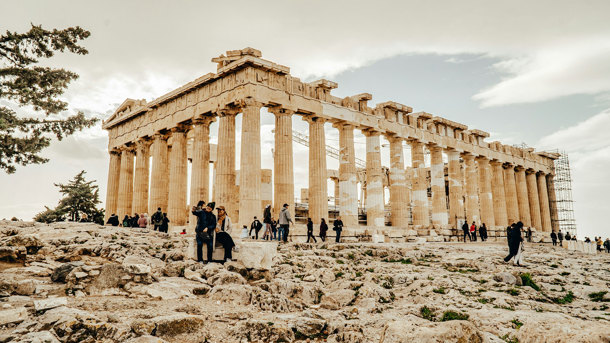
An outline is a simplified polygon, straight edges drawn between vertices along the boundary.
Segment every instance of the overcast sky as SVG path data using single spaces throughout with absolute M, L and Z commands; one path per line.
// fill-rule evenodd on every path
M 65 94 L 72 111 L 80 110 L 91 116 L 106 118 L 126 97 L 150 100 L 217 68 L 209 59 L 227 51 L 250 46 L 261 50 L 264 58 L 291 67 L 291 74 L 308 81 L 324 77 L 340 83 L 333 95 L 344 96 L 365 92 L 373 94 L 373 103 L 393 100 L 413 107 L 415 111 L 425 111 L 492 133 L 488 141 L 499 140 L 507 145 L 525 143 L 538 149 L 558 149 L 567 151 L 572 166 L 573 192 L 579 236 L 610 235 L 607 222 L 610 160 L 610 2 L 606 1 L 353 1 L 241 1 L 221 2 L 183 1 L 21 1 L 0 2 L 0 30 L 26 31 L 31 23 L 41 24 L 46 28 L 61 28 L 78 25 L 91 31 L 91 37 L 84 42 L 90 53 L 85 56 L 62 55 L 53 59 L 50 64 L 64 66 L 80 75 Z M 3 195 L 0 199 L 0 218 L 16 216 L 27 220 L 46 206 L 54 207 L 60 197 L 52 182 L 65 182 L 84 168 L 89 178 L 97 180 L 105 201 L 108 162 L 106 133 L 98 126 L 52 145 L 45 153 L 52 161 L 44 165 L 20 167 L 14 175 L 0 174 Z M 272 116 L 263 113 L 263 167 L 271 168 Z M 306 187 L 307 164 L 296 166 L 296 188 Z M 338 134 L 328 125 L 327 132 L 328 143 L 338 145 Z M 356 134 L 359 157 L 364 159 L 364 137 Z M 307 124 L 295 118 L 295 128 L 307 132 Z M 307 157 L 307 148 L 295 145 L 295 154 Z M 338 162 L 328 159 L 329 168 L 337 168 Z M 389 153 L 384 151 L 383 163 L 388 164 Z M 211 135 L 218 131 L 215 123 Z

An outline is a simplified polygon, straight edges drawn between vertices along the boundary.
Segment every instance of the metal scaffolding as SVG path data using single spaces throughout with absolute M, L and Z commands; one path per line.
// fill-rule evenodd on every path
M 572 192 L 572 183 L 570 166 L 568 156 L 564 151 L 558 152 L 562 155 L 555 162 L 555 175 L 554 180 L 556 199 L 554 202 L 557 209 L 557 220 L 560 230 L 565 233 L 569 231 L 571 235 L 575 235 L 577 231 L 575 216 L 574 216 Z

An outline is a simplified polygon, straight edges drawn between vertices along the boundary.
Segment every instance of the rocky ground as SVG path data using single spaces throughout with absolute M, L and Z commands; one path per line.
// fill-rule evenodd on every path
M 610 277 L 610 254 L 586 255 L 543 244 L 528 244 L 526 250 L 527 268 L 504 264 L 501 259 L 508 249 L 503 243 L 422 243 L 380 244 L 362 243 L 346 244 L 320 243 L 313 245 L 294 243 L 280 246 L 271 270 L 247 269 L 238 262 L 202 265 L 188 259 L 190 237 L 84 224 L 58 223 L 51 225 L 0 221 L 0 342 L 323 342 L 610 342 Z

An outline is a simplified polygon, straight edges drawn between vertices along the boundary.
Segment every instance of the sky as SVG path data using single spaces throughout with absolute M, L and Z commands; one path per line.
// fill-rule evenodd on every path
M 539 150 L 556 149 L 567 152 L 572 169 L 574 207 L 579 236 L 610 236 L 610 229 L 607 221 L 610 159 L 610 1 L 354 1 L 242 1 L 220 2 L 192 1 L 21 1 L 0 2 L 0 31 L 26 31 L 31 23 L 48 28 L 63 28 L 78 25 L 90 31 L 92 36 L 82 43 L 90 51 L 86 56 L 63 54 L 43 63 L 64 67 L 79 74 L 81 78 L 71 83 L 63 97 L 70 105 L 69 114 L 80 111 L 91 117 L 106 118 L 127 98 L 151 100 L 217 68 L 210 59 L 230 50 L 253 47 L 262 51 L 264 58 L 290 67 L 292 75 L 309 82 L 323 77 L 339 83 L 333 94 L 340 97 L 366 92 L 374 95 L 369 105 L 390 100 L 492 133 L 488 141 L 498 140 L 505 144 L 526 144 Z M 100 185 L 101 201 L 105 200 L 108 162 L 107 135 L 99 125 L 51 145 L 44 153 L 50 163 L 17 168 L 15 175 L 0 174 L 0 218 L 18 217 L 27 220 L 46 206 L 55 207 L 60 196 L 53 183 L 65 182 L 82 170 Z M 272 169 L 273 115 L 262 113 L 262 165 Z M 295 165 L 296 194 L 307 185 L 307 161 Z M 327 144 L 338 146 L 338 133 L 327 124 Z M 364 136 L 356 132 L 357 155 L 364 160 Z M 294 128 L 307 133 L 307 124 L 294 117 Z M 307 156 L 307 148 L 294 144 L 295 156 Z M 381 158 L 385 165 L 390 164 L 387 147 Z M 212 141 L 216 140 L 217 124 L 212 124 Z M 337 169 L 338 163 L 328 158 L 328 167 Z M 20 113 L 32 113 L 26 108 L 16 109 Z M 15 106 L 1 99 L 0 104 Z

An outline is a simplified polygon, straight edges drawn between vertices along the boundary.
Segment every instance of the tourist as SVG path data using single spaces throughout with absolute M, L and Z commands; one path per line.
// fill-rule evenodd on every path
M 306 226 L 307 228 L 307 239 L 306 243 L 309 243 L 311 238 L 314 242 L 317 243 L 317 241 L 314 235 L 313 234 L 313 223 L 310 217 L 309 219 L 308 217 Z M 324 219 L 321 220 L 324 221 Z M 321 226 L 322 228 L 322 223 Z
M 571 240 L 571 236 L 569 232 L 568 231 L 565 235 L 565 239 L 566 241 L 570 241 Z
M 271 210 L 271 206 L 268 204 L 265 208 L 263 216 L 263 222 L 265 225 L 265 231 L 263 235 L 263 240 L 267 240 L 271 239 L 272 232 L 271 227 L 272 221 Z
M 187 228 L 183 228 L 182 232 L 180 232 L 180 235 L 186 235 L 187 234 L 186 229 Z
M 591 243 L 591 241 L 589 237 L 585 237 L 585 241 L 583 242 L 587 243 Z
M 271 223 L 272 237 L 271 239 L 274 240 L 276 240 L 277 236 L 277 222 L 274 218 Z
M 598 237 L 596 241 L 597 249 L 597 250 L 601 252 L 602 250 L 602 246 L 603 242 L 601 238 L 601 237 L 602 236 Z
M 464 235 L 464 241 L 466 244 L 466 238 L 468 237 L 469 240 L 472 240 L 470 235 L 469 230 L 468 222 L 469 221 L 465 220 L 462 226 L 463 233 Z
M 610 253 L 610 238 L 607 238 L 604 243 L 604 247 L 605 247 L 607 253 Z
M 289 225 L 294 223 L 293 222 L 290 213 L 288 210 L 288 205 L 286 202 L 283 206 L 279 216 L 279 221 L 281 233 L 283 236 L 283 242 L 287 242 L 288 237 L 289 233 Z
M 212 258 L 212 237 L 210 232 L 214 231 L 216 226 L 216 218 L 213 212 L 215 204 L 214 202 L 209 203 L 204 209 L 202 208 L 204 201 L 199 201 L 198 205 L 193 207 L 192 212 L 193 215 L 197 216 L 197 224 L 195 229 L 197 246 L 197 262 L 204 262 L 202 252 L 203 244 L 208 245 L 208 253 L 207 251 L 208 262 L 211 262 Z
M 250 237 L 255 239 L 258 240 L 258 234 L 260 230 L 262 227 L 262 223 L 258 220 L 256 216 L 254 216 L 254 219 L 252 223 L 251 223 L 249 235 Z M 252 232 L 254 229 L 255 234 L 253 237 Z
M 576 241 L 577 240 L 576 235 L 573 235 L 571 238 L 572 241 Z
M 532 234 L 532 232 L 531 227 L 528 227 L 527 230 L 527 235 L 526 233 L 527 241 L 530 242 L 531 242 Z
M 162 221 L 161 225 L 159 229 L 160 232 L 168 233 L 169 223 L 170 221 L 167 216 L 167 213 L 163 213 Z
M 553 246 L 556 246 L 557 244 L 557 235 L 553 230 L 550 235 L 550 236 L 552 240 Z
M 562 246 L 562 244 L 564 237 L 564 236 L 560 229 L 557 235 L 557 237 L 559 241 L 559 245 Z
M 130 227 L 135 228 L 139 227 L 138 226 L 138 221 L 140 217 L 138 214 L 139 213 L 135 213 L 134 217 L 131 218 L 131 220 Z
M 242 230 L 240 235 L 240 239 L 245 239 L 249 237 L 248 234 L 248 229 L 247 225 L 243 225 Z
M 163 221 L 163 212 L 161 211 L 161 207 L 158 207 L 157 211 L 152 215 L 151 219 L 152 223 L 154 226 L 154 230 L 157 231 L 158 231 Z
M 123 217 L 122 226 L 125 228 L 130 227 L 131 225 L 131 218 L 127 215 L 125 215 L 124 219 Z
M 522 244 L 523 240 L 521 229 L 523 226 L 522 222 L 518 222 L 510 227 L 510 230 L 508 235 L 509 245 L 509 255 L 503 261 L 508 262 L 515 256 L 514 264 L 520 266 L 522 261 L 523 253 L 522 255 L 523 248 Z
M 336 233 L 336 235 L 335 242 L 338 243 L 340 242 L 340 239 L 343 228 L 343 223 L 340 216 L 336 218 L 333 223 L 333 231 L 337 232 Z
M 114 212 L 109 218 L 107 222 L 107 225 L 118 226 L 119 226 L 119 219 L 118 217 Z
M 484 223 L 482 223 L 481 227 L 479 229 L 479 235 L 481 239 L 481 241 L 486 241 L 487 237 L 487 231 L 486 224 Z
M 473 221 L 471 226 L 470 227 L 471 240 L 473 241 L 477 241 L 476 229 L 477 229 L 475 222 Z
M 324 223 L 323 221 L 323 225 L 321 222 L 319 236 L 323 243 L 324 242 L 325 242 L 327 236 L 328 226 L 325 221 Z
M 232 250 L 235 244 L 230 234 L 232 230 L 231 219 L 227 214 L 224 206 L 219 206 L 217 209 L 217 226 L 216 224 L 214 239 L 215 243 L 219 243 L 223 246 L 224 250 L 224 257 L 223 262 L 230 262 L 232 259 Z M 211 260 L 211 255 L 208 251 L 209 260 Z M 215 247 L 213 245 L 212 249 Z
M 137 223 L 139 228 L 146 228 L 148 224 L 148 220 L 146 212 L 145 214 L 144 212 L 140 218 L 139 218 Z

